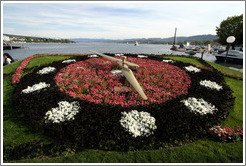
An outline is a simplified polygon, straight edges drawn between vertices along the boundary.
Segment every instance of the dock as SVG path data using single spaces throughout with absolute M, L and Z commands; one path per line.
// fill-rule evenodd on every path
M 17 49 L 24 48 L 23 45 L 19 46 L 11 45 L 3 45 L 3 50 L 8 50 Z

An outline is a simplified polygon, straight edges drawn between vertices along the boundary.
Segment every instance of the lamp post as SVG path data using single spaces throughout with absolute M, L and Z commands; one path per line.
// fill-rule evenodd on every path
M 225 63 L 227 60 L 228 52 L 230 48 L 231 42 L 232 44 L 235 40 L 235 37 L 233 36 L 229 36 L 226 40 L 228 44 L 228 46 L 226 54 Z

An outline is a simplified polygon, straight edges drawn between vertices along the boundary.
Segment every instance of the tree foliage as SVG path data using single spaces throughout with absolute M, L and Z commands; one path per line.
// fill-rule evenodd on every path
M 239 16 L 235 16 L 229 17 L 221 22 L 219 27 L 216 27 L 216 31 L 218 36 L 219 36 L 218 42 L 223 45 L 227 44 L 226 39 L 230 36 L 235 36 L 236 40 L 235 39 L 234 45 L 239 45 L 243 44 L 243 14 Z

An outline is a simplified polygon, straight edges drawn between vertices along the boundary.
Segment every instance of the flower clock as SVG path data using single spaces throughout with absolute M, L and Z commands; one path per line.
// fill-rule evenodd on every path
M 190 142 L 200 138 L 206 137 L 211 127 L 215 125 L 219 125 L 228 115 L 233 106 L 234 100 L 231 89 L 226 85 L 222 74 L 204 61 L 203 64 L 208 68 L 200 68 L 194 65 L 190 64 L 163 58 L 159 56 L 135 55 L 125 54 L 127 61 L 139 65 L 140 67 L 132 71 L 148 99 L 144 100 L 126 79 L 122 73 L 118 64 L 101 56 L 93 55 L 75 56 L 73 58 L 62 61 L 58 61 L 32 69 L 31 72 L 20 78 L 19 82 L 15 83 L 14 102 L 16 109 L 22 116 L 28 124 L 54 139 L 56 141 L 66 144 L 72 144 L 77 147 L 111 150 L 157 149 Z M 121 59 L 122 54 L 115 56 L 113 54 L 109 55 Z

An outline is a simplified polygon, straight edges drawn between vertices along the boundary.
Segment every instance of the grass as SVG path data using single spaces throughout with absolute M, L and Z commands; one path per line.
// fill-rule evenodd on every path
M 32 159 L 26 159 L 15 161 L 9 161 L 7 162 L 20 163 L 243 163 L 243 142 L 229 143 L 225 143 L 215 142 L 207 139 L 203 139 L 190 144 L 185 145 L 178 147 L 160 150 L 145 151 L 121 152 L 96 150 L 88 149 L 75 154 L 69 154 L 65 153 L 63 156 L 55 157 L 42 156 Z M 24 122 L 20 121 L 16 116 L 14 108 L 12 105 L 12 96 L 14 88 L 11 82 L 11 75 L 5 75 L 3 79 L 3 109 L 4 107 L 3 116 L 3 146 L 12 145 L 18 145 L 35 140 L 42 140 L 46 142 L 52 141 L 40 133 L 27 126 Z M 236 97 L 234 109 L 231 111 L 229 116 L 223 124 L 225 126 L 229 125 L 232 126 L 243 125 L 243 81 L 234 79 L 229 77 L 225 77 L 226 82 L 234 92 L 233 95 Z M 70 57 L 57 56 L 55 57 L 52 56 L 48 57 L 40 57 L 32 59 L 26 68 L 31 68 L 43 64 L 47 64 L 57 60 L 62 60 Z M 22 63 L 18 61 L 3 68 L 3 73 L 5 74 L 14 73 L 16 68 Z M 201 66 L 202 64 L 194 59 L 182 57 L 172 57 L 172 59 L 195 64 Z M 219 70 L 227 71 L 232 74 L 242 75 L 242 73 L 238 72 L 216 64 L 210 63 L 213 66 Z
M 17 61 L 11 64 L 12 65 L 4 66 L 3 69 L 3 74 L 5 74 L 14 73 L 17 67 L 20 66 L 20 65 L 23 60 L 19 61 Z
M 11 162 L 30 163 L 77 163 L 138 163 L 228 163 L 236 163 L 242 161 L 243 155 L 243 146 L 241 142 L 233 143 L 221 143 L 215 142 L 208 140 L 200 140 L 194 143 L 170 149 L 149 151 L 120 152 L 109 151 L 91 150 L 86 150 L 82 152 L 69 156 L 65 157 L 59 157 L 40 159 L 31 159 L 25 160 L 13 161 Z
M 18 145 L 35 140 L 44 139 L 48 141 L 49 141 L 49 139 L 45 137 L 40 133 L 37 131 L 33 130 L 33 128 L 28 126 L 23 122 L 19 120 L 20 119 L 16 117 L 14 108 L 12 104 L 12 95 L 10 94 L 13 94 L 14 88 L 11 82 L 11 76 L 4 76 L 3 87 L 4 90 L 3 95 L 3 106 L 4 110 L 3 115 L 3 138 L 4 136 L 3 143 L 5 145 Z M 44 64 L 48 64 L 52 62 L 69 58 L 68 56 L 64 57 L 64 56 L 51 57 L 45 56 L 47 57 L 39 57 L 32 59 L 28 65 L 27 64 L 26 68 L 31 68 L 38 65 L 39 66 Z M 22 61 L 19 61 L 4 67 L 3 69 L 3 73 L 6 74 L 12 73 L 13 74 L 18 66 L 20 65 Z
M 165 56 L 165 58 L 169 58 L 177 61 L 181 61 L 185 63 L 192 63 L 198 66 L 202 66 L 204 65 L 199 62 L 199 61 L 189 58 L 185 57 L 171 56 Z
M 243 125 L 243 92 L 243 81 L 241 80 L 236 80 L 231 78 L 225 77 L 226 83 L 231 87 L 233 87 L 233 95 L 236 97 L 235 101 L 234 108 L 230 113 L 230 115 L 226 120 L 224 124 L 227 125 L 235 126 L 238 125 Z
M 221 65 L 210 62 L 208 62 L 208 63 L 218 70 L 223 71 L 221 72 L 226 72 L 231 74 L 235 74 L 239 76 L 243 76 L 243 73 L 235 70 L 233 70 L 229 68 L 222 66 Z
M 243 124 L 243 80 L 238 80 L 228 77 L 225 76 L 225 80 L 228 85 L 230 86 L 234 93 L 232 94 L 236 97 L 235 101 L 234 108 L 230 113 L 230 115 L 226 120 L 223 125 L 225 126 L 227 125 L 234 126 L 238 126 L 236 125 L 242 126 Z M 243 73 L 239 72 L 240 71 L 233 70 L 229 68 L 210 62 L 208 62 L 209 64 L 215 68 L 220 71 L 224 71 L 231 74 L 235 74 L 239 76 L 243 76 Z M 195 64 L 199 66 L 203 66 L 201 63 L 193 59 L 188 58 L 184 57 L 170 56 L 167 57 L 174 60 L 176 60 L 181 61 L 187 63 L 191 63 Z
M 64 56 L 66 57 L 62 56 L 54 56 L 56 57 L 52 56 L 46 56 L 42 57 L 38 57 L 34 58 L 28 63 L 27 68 L 31 68 L 37 66 L 38 63 L 40 67 L 40 65 L 48 64 L 54 61 L 57 61 L 71 58 L 71 56 Z

